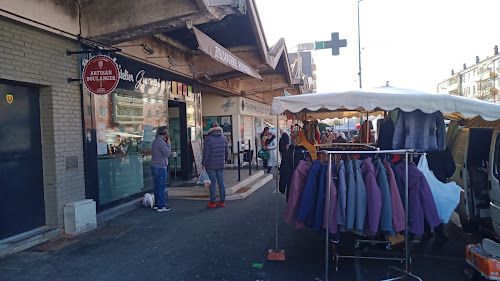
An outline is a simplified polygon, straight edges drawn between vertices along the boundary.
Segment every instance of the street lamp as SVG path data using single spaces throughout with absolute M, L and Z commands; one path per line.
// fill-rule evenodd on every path
M 358 42 L 359 60 L 359 73 L 358 71 L 359 79 L 359 87 L 362 88 L 362 80 L 361 63 L 361 56 L 360 39 L 360 24 L 359 7 L 359 3 L 364 0 L 358 0 L 357 4 L 358 22 Z

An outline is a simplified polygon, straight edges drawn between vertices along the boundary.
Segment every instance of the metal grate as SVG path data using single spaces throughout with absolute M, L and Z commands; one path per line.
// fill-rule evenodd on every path
M 76 156 L 67 156 L 69 157 L 65 157 L 66 169 L 67 170 L 78 168 L 78 157 Z

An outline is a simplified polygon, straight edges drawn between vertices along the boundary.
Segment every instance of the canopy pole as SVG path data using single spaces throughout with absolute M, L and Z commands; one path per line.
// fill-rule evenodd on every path
M 279 125 L 279 115 L 275 115 L 277 116 L 276 125 L 276 132 L 277 146 L 275 150 L 276 156 L 275 185 L 275 191 L 276 195 L 275 200 L 275 236 L 276 240 L 275 249 L 269 249 L 268 254 L 268 260 L 285 261 L 285 250 L 279 250 L 278 241 L 278 215 L 279 183 L 279 177 L 278 173 L 279 173 L 278 167 L 279 159 L 279 142 L 280 138 Z

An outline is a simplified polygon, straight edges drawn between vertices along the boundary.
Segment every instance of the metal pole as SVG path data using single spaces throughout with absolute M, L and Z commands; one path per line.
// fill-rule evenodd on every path
M 358 71 L 359 79 L 359 87 L 362 88 L 362 80 L 361 63 L 361 56 L 360 39 L 360 22 L 359 7 L 359 3 L 364 0 L 358 0 L 357 13 L 358 11 L 358 42 L 359 60 L 359 73 Z
M 249 165 L 249 175 L 253 174 L 251 172 L 251 161 L 252 155 L 250 147 L 251 149 L 251 140 L 248 140 L 248 155 L 247 153 L 248 160 L 247 158 Z
M 276 153 L 276 162 L 275 181 L 276 185 L 275 186 L 275 191 L 276 195 L 275 199 L 275 220 L 276 240 L 276 252 L 277 254 L 279 250 L 278 245 L 278 196 L 279 188 L 278 171 L 279 155 L 278 151 L 278 147 L 275 149 Z M 277 115 L 276 132 L 277 130 L 277 140 L 279 144 L 279 115 Z
M 240 141 L 238 141 L 237 144 L 238 148 L 237 146 L 237 153 L 238 169 L 238 181 L 241 181 L 241 169 L 240 152 Z
M 409 272 L 409 264 L 408 260 L 409 256 L 408 251 L 409 253 L 408 244 L 408 209 L 409 211 L 408 204 L 408 159 L 409 155 L 407 151 L 405 154 L 405 205 L 405 255 L 405 268 L 406 272 Z
M 257 139 L 255 139 L 255 146 L 256 144 L 255 148 L 256 164 L 256 171 L 260 170 L 259 169 L 259 165 L 258 150 Z
M 330 211 L 330 195 L 332 184 L 332 154 L 329 154 L 328 173 L 328 186 L 326 194 L 327 201 L 326 222 L 326 227 L 325 252 L 325 281 L 328 281 L 328 277 L 329 257 L 329 233 Z

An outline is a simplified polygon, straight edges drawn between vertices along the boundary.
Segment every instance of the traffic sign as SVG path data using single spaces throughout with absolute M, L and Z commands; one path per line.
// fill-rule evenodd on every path
M 331 34 L 331 41 L 319 41 L 315 42 L 315 49 L 317 50 L 322 49 L 326 49 L 331 48 L 332 50 L 332 55 L 337 56 L 335 55 L 339 55 L 339 49 L 342 47 L 346 47 L 347 45 L 347 40 L 345 39 L 340 40 L 339 37 L 339 32 L 335 32 Z

